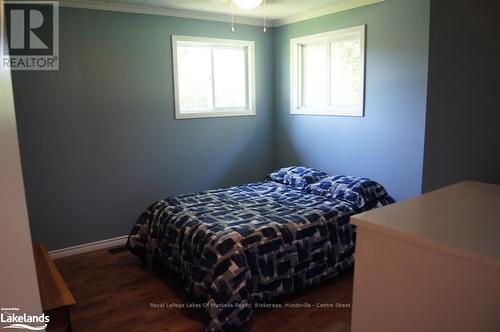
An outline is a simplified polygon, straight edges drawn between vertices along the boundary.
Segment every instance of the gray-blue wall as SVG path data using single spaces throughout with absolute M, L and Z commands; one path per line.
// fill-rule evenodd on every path
M 426 100 L 429 18 L 429 0 L 388 0 L 381 3 L 276 28 L 275 35 L 276 126 L 276 162 L 278 166 L 304 164 L 336 174 L 348 174 L 368 177 L 380 181 L 396 199 L 403 199 L 420 194 L 421 190 Z M 367 24 L 366 45 L 366 74 L 365 117 L 310 116 L 290 115 L 289 70 L 289 39 L 297 37 L 362 24 Z
M 13 79 L 23 167 L 33 239 L 47 244 L 51 250 L 127 234 L 137 216 L 147 205 L 165 196 L 261 180 L 273 168 L 294 164 L 303 164 L 330 172 L 365 176 L 381 181 L 397 199 L 418 195 L 421 191 L 425 111 L 429 15 L 429 0 L 388 0 L 382 3 L 272 29 L 265 33 L 258 27 L 238 26 L 236 34 L 229 33 L 228 24 L 178 18 L 65 8 L 61 8 L 60 55 L 61 70 L 52 72 L 13 72 Z M 245 117 L 174 120 L 171 45 L 171 34 L 254 40 L 256 44 L 257 113 L 256 117 Z M 364 118 L 303 116 L 289 115 L 289 39 L 294 37 L 367 23 L 366 105 Z
M 60 20 L 60 70 L 51 72 L 13 72 L 15 97 L 24 175 L 33 240 L 44 242 L 51 250 L 128 234 L 136 218 L 144 208 L 156 200 L 170 195 L 260 180 L 272 169 L 273 91 L 273 32 L 263 33 L 260 27 L 238 26 L 235 34 L 230 33 L 228 24 L 168 17 L 62 8 Z M 171 45 L 171 34 L 177 34 L 254 40 L 256 49 L 257 116 L 243 117 L 183 120 L 174 120 Z
M 468 179 L 494 183 L 500 183 L 500 108 L 499 104 L 500 90 L 500 27 L 499 22 L 500 2 L 488 0 L 471 1 L 467 0 L 435 0 L 431 6 L 428 101 L 423 183 L 423 190 L 427 191 Z

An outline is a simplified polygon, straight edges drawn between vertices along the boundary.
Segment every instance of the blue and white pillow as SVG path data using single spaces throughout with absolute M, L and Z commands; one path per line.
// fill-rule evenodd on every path
M 269 180 L 280 183 L 288 185 L 293 188 L 299 190 L 303 190 L 309 185 L 329 176 L 329 174 L 310 168 L 302 166 L 293 166 L 291 167 L 281 168 L 267 176 L 267 180 Z
M 366 178 L 350 176 L 339 175 L 337 176 L 329 176 L 307 186 L 305 190 L 311 193 L 324 196 L 329 198 L 342 199 L 354 205 L 360 209 L 364 209 L 376 206 L 380 204 L 385 205 L 395 202 L 387 193 L 384 187 L 380 184 L 372 180 Z

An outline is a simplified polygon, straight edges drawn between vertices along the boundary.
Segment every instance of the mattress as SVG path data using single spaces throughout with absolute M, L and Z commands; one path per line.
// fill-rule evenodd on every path
M 172 197 L 154 203 L 144 211 L 133 228 L 128 241 L 129 249 L 144 260 L 148 254 L 156 256 L 169 268 L 178 273 L 185 281 L 185 287 L 188 292 L 205 300 L 205 325 L 207 331 L 222 331 L 233 330 L 248 321 L 253 316 L 253 303 L 267 301 L 279 295 L 292 292 L 319 283 L 340 273 L 353 265 L 355 229 L 349 222 L 349 217 L 360 210 L 347 201 L 304 192 L 282 183 L 267 181 L 222 189 L 206 191 Z

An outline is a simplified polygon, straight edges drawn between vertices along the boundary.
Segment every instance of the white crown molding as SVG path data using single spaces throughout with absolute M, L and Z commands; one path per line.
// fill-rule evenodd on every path
M 311 19 L 335 13 L 352 9 L 369 5 L 385 1 L 386 0 L 352 0 L 337 4 L 326 7 L 306 12 L 296 15 L 280 19 L 273 20 L 273 27 L 281 26 Z
M 155 7 L 139 5 L 130 5 L 115 3 L 78 0 L 60 0 L 60 6 L 78 8 L 132 13 L 141 14 L 176 17 L 230 23 L 232 18 L 229 15 L 187 10 L 173 9 Z M 348 0 L 348 1 L 323 8 L 302 13 L 301 14 L 279 19 L 272 20 L 268 20 L 268 27 L 274 27 L 281 26 L 331 14 L 373 4 L 385 1 L 386 0 Z M 262 26 L 263 22 L 263 18 L 259 18 L 236 16 L 233 22 L 240 24 Z
M 127 242 L 128 236 L 129 235 L 123 236 L 85 244 L 84 244 L 66 248 L 49 251 L 50 257 L 54 259 L 71 256 L 92 251 L 114 247 L 123 245 Z
M 231 23 L 231 17 L 227 15 L 213 13 L 164 8 L 139 5 L 130 5 L 115 3 L 78 0 L 60 0 L 60 7 L 68 7 L 99 10 L 122 12 L 162 16 L 178 17 L 183 18 L 205 20 L 218 22 Z M 247 17 L 235 16 L 233 21 L 238 24 L 262 26 L 264 19 Z

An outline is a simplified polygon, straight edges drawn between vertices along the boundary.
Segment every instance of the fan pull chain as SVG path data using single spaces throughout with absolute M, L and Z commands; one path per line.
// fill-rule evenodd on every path
M 266 6 L 266 0 L 264 0 L 264 23 L 263 32 L 266 32 L 267 30 L 267 22 L 266 18 L 267 20 L 266 13 L 267 15 Z
M 234 0 L 231 0 L 231 32 L 235 33 L 234 22 Z

